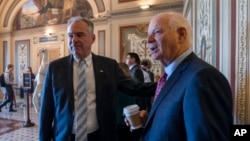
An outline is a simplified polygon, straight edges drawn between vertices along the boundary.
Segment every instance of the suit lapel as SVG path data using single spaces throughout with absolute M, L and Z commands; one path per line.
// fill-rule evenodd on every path
M 73 55 L 70 55 L 67 60 L 67 64 L 66 62 L 64 67 L 66 70 L 68 70 L 67 73 L 67 78 L 66 76 L 67 80 L 68 84 L 69 84 L 68 89 L 65 90 L 69 91 L 67 93 L 71 95 L 67 97 L 71 98 L 70 99 L 70 105 L 72 105 L 71 107 L 73 112 L 74 110 L 74 95 L 73 80 L 73 64 L 74 60 Z M 70 68 L 68 69 L 65 68 Z
M 102 66 L 102 62 L 96 55 L 92 53 L 93 68 L 94 72 L 95 79 L 96 91 L 96 99 L 98 102 L 99 96 L 97 96 L 101 94 L 101 88 L 100 90 L 102 83 L 101 78 L 103 78 L 102 76 L 104 72 L 104 70 Z
M 156 111 L 159 106 L 164 99 L 169 93 L 169 92 L 174 86 L 177 81 L 182 75 L 182 71 L 186 69 L 194 56 L 195 56 L 192 52 L 188 57 L 181 62 L 181 64 L 180 64 L 169 78 L 159 94 L 156 100 L 153 104 L 151 110 L 149 114 L 148 119 L 145 125 L 145 129 L 149 123 L 150 122 L 151 122 Z
M 147 120 L 145 128 L 147 126 L 148 122 L 150 122 L 152 119 L 156 111 L 163 99 L 167 96 L 169 92 L 176 82 L 180 77 L 181 76 L 179 71 L 177 74 L 177 71 L 175 74 L 174 72 L 170 78 L 169 78 L 164 86 L 160 92 L 157 98 L 153 104 L 149 114 L 148 120 Z

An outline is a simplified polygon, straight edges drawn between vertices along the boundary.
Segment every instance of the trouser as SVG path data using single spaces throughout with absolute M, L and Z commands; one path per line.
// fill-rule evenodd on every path
M 5 87 L 6 91 L 7 99 L 4 100 L 0 105 L 0 109 L 8 103 L 10 103 L 9 108 L 9 110 L 13 110 L 13 104 L 14 92 L 12 86 L 13 85 L 6 85 Z
M 100 141 L 100 130 L 98 130 L 94 132 L 87 135 L 88 141 Z M 75 134 L 72 134 L 71 137 L 71 141 L 75 141 Z

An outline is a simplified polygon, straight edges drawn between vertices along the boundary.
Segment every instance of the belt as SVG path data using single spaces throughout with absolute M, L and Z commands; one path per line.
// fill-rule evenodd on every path
M 99 129 L 91 133 L 87 133 L 89 134 L 87 135 L 88 137 L 88 141 L 100 141 L 100 130 Z M 71 140 L 74 141 L 75 139 L 75 134 L 71 134 Z

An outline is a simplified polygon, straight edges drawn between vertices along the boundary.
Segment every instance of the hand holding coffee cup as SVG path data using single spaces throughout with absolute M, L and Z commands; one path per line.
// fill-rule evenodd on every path
M 130 128 L 134 130 L 135 129 L 141 128 L 142 127 L 142 123 L 139 116 L 139 106 L 135 104 L 133 105 L 129 105 L 131 106 L 124 107 L 123 112 L 131 127 Z

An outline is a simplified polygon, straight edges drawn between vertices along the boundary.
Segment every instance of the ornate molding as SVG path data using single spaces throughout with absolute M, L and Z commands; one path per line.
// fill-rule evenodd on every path
M 236 28 L 238 29 L 238 41 L 236 47 L 238 52 L 237 57 L 237 62 L 238 66 L 236 75 L 237 79 L 236 88 L 236 98 L 235 96 L 236 102 L 236 112 L 235 123 L 238 124 L 245 124 L 247 119 L 247 106 L 246 102 L 247 102 L 246 98 L 247 94 L 246 90 L 248 85 L 246 84 L 247 82 L 247 75 L 246 77 L 247 71 L 247 23 L 247 0 L 237 0 L 238 5 L 237 9 L 238 9 L 237 13 L 238 25 Z
M 7 13 L 6 14 L 6 15 L 4 19 L 4 23 L 3 27 L 7 27 L 10 17 L 10 16 L 13 11 L 13 9 L 17 6 L 15 5 L 19 5 L 17 4 L 22 0 L 17 0 L 13 1 L 13 2 L 10 7 Z
M 177 3 L 164 4 L 158 5 L 154 5 L 149 8 L 151 9 L 145 10 L 141 10 L 139 7 L 127 9 L 113 11 L 109 11 L 104 15 L 99 15 L 99 17 L 95 17 L 91 19 L 95 24 L 101 23 L 108 22 L 108 20 L 114 18 L 118 18 L 126 16 L 137 15 L 135 16 L 158 13 L 162 11 L 170 10 L 174 10 L 182 12 L 184 4 L 182 3 L 184 2 L 179 2 Z
M 211 50 L 215 49 L 212 44 L 212 26 L 213 22 L 212 15 L 213 14 L 212 7 L 212 1 L 210 0 L 200 0 L 198 1 L 197 2 L 197 41 L 196 52 L 198 56 L 207 62 L 211 64 L 213 64 L 212 59 L 212 55 L 213 51 Z
M 46 29 L 49 27 L 41 27 L 37 28 L 34 28 L 26 29 L 15 31 L 12 33 L 14 36 L 25 35 L 25 36 L 29 35 L 38 34 L 44 35 L 46 31 Z M 59 25 L 49 26 L 50 29 L 53 29 L 53 34 L 57 34 L 57 31 L 62 31 L 62 29 L 67 29 L 67 25 L 65 24 L 61 24 Z
M 23 75 L 22 75 L 25 69 L 29 66 L 30 66 L 30 40 L 17 40 L 15 43 L 16 52 L 15 55 L 15 59 L 16 73 L 15 71 L 16 75 L 16 81 L 18 85 L 19 83 L 19 87 L 21 83 L 22 85 L 22 81 Z
M 110 12 L 109 15 L 113 17 L 120 16 L 128 15 L 133 14 L 137 15 L 139 14 L 143 14 L 149 12 L 156 12 L 166 10 L 170 10 L 168 9 L 175 10 L 175 9 L 178 10 L 180 9 L 183 10 L 183 2 L 177 2 L 179 3 L 164 4 L 158 5 L 154 5 L 149 8 L 151 9 L 145 10 L 141 10 L 139 7 L 135 8 L 120 10 Z

